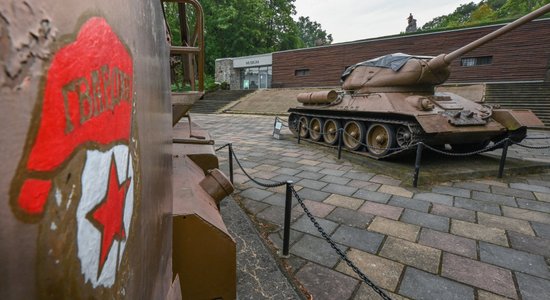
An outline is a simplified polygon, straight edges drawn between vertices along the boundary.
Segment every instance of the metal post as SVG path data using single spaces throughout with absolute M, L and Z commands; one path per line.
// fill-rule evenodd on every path
M 339 161 L 341 159 L 341 155 L 343 140 L 343 128 L 339 128 L 337 132 L 338 132 L 338 155 L 337 157 Z
M 297 135 L 298 133 L 297 143 L 300 144 L 301 136 L 301 120 L 300 118 L 298 122 Z
M 498 178 L 502 178 L 503 177 L 505 161 L 506 161 L 508 147 L 509 145 L 509 140 L 507 137 L 505 141 L 504 140 L 504 145 L 502 151 L 499 168 Z
M 229 155 L 229 165 L 230 181 L 233 185 L 234 181 L 233 164 L 233 152 L 232 145 L 230 142 L 228 147 Z
M 424 147 L 424 143 L 420 142 L 417 147 L 416 157 L 415 162 L 415 168 L 413 178 L 413 187 L 417 187 L 418 183 L 418 179 L 421 161 L 422 152 Z
M 292 188 L 293 182 L 291 181 L 287 181 L 286 184 L 286 195 L 285 208 L 284 225 L 283 248 L 282 256 L 285 257 L 289 257 L 289 251 L 290 229 L 291 212 L 292 206 Z

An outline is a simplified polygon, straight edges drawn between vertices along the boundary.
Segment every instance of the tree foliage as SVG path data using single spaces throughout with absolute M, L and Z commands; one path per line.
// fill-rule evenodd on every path
M 507 20 L 520 17 L 528 13 L 549 3 L 550 0 L 485 0 L 476 4 L 472 2 L 460 6 L 452 13 L 447 15 L 436 17 L 422 26 L 423 31 L 428 30 L 447 29 L 466 26 L 473 26 Z
M 213 74 L 215 59 L 219 58 L 244 56 L 305 47 L 316 46 L 315 41 L 324 44 L 331 44 L 332 36 L 324 31 L 319 23 L 312 21 L 307 16 L 304 22 L 294 21 L 293 17 L 296 13 L 294 0 L 200 0 L 204 13 L 206 70 L 207 74 Z M 174 42 L 179 43 L 178 16 L 177 4 L 171 3 L 165 3 L 165 12 L 168 24 L 174 36 Z M 193 12 L 187 10 L 188 14 Z

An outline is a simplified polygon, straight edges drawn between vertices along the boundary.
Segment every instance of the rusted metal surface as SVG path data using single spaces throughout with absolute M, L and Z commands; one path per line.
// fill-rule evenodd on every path
M 167 42 L 160 3 L 153 1 L 36 1 L 8 1 L 0 9 L 0 161 L 2 166 L 0 180 L 0 299 L 70 299 L 93 298 L 164 299 L 172 286 L 171 245 L 172 184 L 170 179 L 172 172 L 171 143 L 171 101 L 167 92 L 170 87 Z
M 524 138 L 526 126 L 543 126 L 542 122 L 529 110 L 495 110 L 491 107 L 451 93 L 434 93 L 435 86 L 444 83 L 450 76 L 450 64 L 452 60 L 550 11 L 550 3 L 528 15 L 448 54 L 441 54 L 435 57 L 428 56 L 408 55 L 400 53 L 391 54 L 360 63 L 347 68 L 342 77 L 343 82 L 338 101 L 329 101 L 327 96 L 319 92 L 299 95 L 298 100 L 303 105 L 290 109 L 289 124 L 292 131 L 304 138 L 311 136 L 312 140 L 320 140 L 321 135 L 327 144 L 332 144 L 334 140 L 331 136 L 339 129 L 343 129 L 344 145 L 351 151 L 368 151 L 371 155 L 381 157 L 400 148 L 404 148 L 417 142 L 439 145 L 450 144 L 458 152 L 462 152 L 469 147 L 473 150 L 481 149 L 491 142 L 497 142 L 508 136 L 514 136 L 516 141 Z M 332 133 L 319 131 L 323 124 L 331 124 Z M 314 100 L 312 95 L 319 95 L 319 100 Z

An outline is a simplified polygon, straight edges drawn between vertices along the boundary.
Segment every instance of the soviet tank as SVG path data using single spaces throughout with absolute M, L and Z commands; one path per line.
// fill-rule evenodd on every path
M 473 101 L 452 93 L 435 91 L 436 86 L 444 83 L 450 76 L 450 63 L 464 54 L 550 11 L 550 5 L 545 5 L 537 10 L 450 53 L 436 56 L 409 55 L 400 53 L 391 54 L 358 63 L 346 69 L 342 76 L 342 89 L 298 94 L 297 99 L 302 105 L 289 109 L 289 127 L 293 134 L 302 138 L 334 146 L 339 140 L 341 133 L 343 146 L 349 150 L 360 152 L 375 158 L 381 158 L 420 142 L 439 148 L 450 146 L 453 152 L 467 152 L 481 150 L 493 143 L 497 147 L 502 144 L 498 142 L 508 137 L 518 142 L 525 138 L 527 127 L 543 126 L 542 122 L 529 110 L 521 109 L 502 109 Z

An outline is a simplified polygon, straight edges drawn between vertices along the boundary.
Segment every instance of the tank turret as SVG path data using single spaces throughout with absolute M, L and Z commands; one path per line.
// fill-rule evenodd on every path
M 543 126 L 542 122 L 529 110 L 514 110 L 496 109 L 482 103 L 478 103 L 451 93 L 434 93 L 435 87 L 445 82 L 450 76 L 450 65 L 453 60 L 550 11 L 550 3 L 517 20 L 450 53 L 433 56 L 410 55 L 401 53 L 394 53 L 358 63 L 346 69 L 342 76 L 342 90 L 337 92 L 318 92 L 300 94 L 297 99 L 303 105 L 290 110 L 289 123 L 292 131 L 302 137 L 329 144 L 337 143 L 340 128 L 344 129 L 343 141 L 346 148 L 353 151 L 362 151 L 373 157 L 384 157 L 389 154 L 396 148 L 403 148 L 419 141 L 438 146 L 450 145 L 454 151 L 460 152 L 480 149 L 492 142 L 496 143 L 506 137 L 512 137 L 518 142 L 525 137 L 527 127 Z
M 342 76 L 343 85 L 343 89 L 361 92 L 400 91 L 433 91 L 434 86 L 444 83 L 450 75 L 449 65 L 453 60 L 506 33 L 550 11 L 550 5 L 547 5 L 511 23 L 456 50 L 448 54 L 441 54 L 435 57 L 425 56 L 417 56 L 398 53 L 387 55 L 359 63 L 348 68 Z

